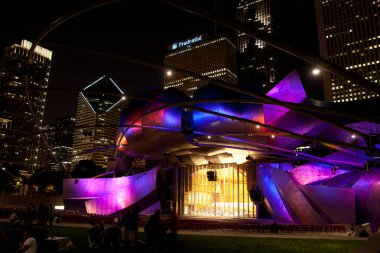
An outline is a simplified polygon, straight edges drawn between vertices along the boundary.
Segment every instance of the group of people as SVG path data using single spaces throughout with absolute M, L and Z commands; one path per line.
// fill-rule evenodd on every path
M 115 223 L 108 227 L 105 226 L 103 222 L 96 223 L 95 220 L 91 220 L 90 223 L 91 226 L 88 232 L 89 232 L 88 239 L 89 239 L 90 247 L 93 248 L 103 247 L 106 248 L 115 248 L 119 247 L 120 241 L 120 227 L 118 223 Z
M 48 226 L 52 226 L 53 221 L 54 217 L 54 212 L 52 203 L 50 203 L 49 207 L 41 203 L 39 204 L 38 209 L 38 211 L 33 203 L 29 203 L 27 207 L 27 210 L 25 222 L 29 224 L 33 224 L 32 223 L 44 226 L 48 224 L 50 225 Z
M 94 219 L 90 222 L 91 226 L 89 230 L 89 239 L 90 247 L 95 248 L 99 247 L 110 248 L 123 246 L 126 247 L 136 247 L 138 242 L 138 230 L 141 224 L 141 220 L 139 216 L 141 209 L 138 207 L 134 208 L 130 208 L 126 209 L 121 218 L 120 222 L 115 222 L 111 227 L 105 227 L 102 222 L 96 223 Z M 164 238 L 168 228 L 161 222 L 160 212 L 158 209 L 154 214 L 150 216 L 144 227 L 147 240 L 146 242 L 147 246 L 154 248 L 159 248 L 163 246 Z
M 119 223 L 117 219 L 110 227 L 106 227 L 102 221 L 97 224 L 94 219 L 90 223 L 91 227 L 89 230 L 89 237 L 90 247 L 95 248 L 99 247 L 112 248 L 119 247 L 121 243 L 122 245 L 132 247 L 136 246 L 137 241 L 138 237 L 138 230 L 140 223 L 139 213 L 140 211 L 139 206 L 132 210 L 127 209 L 121 218 Z
M 9 218 L 9 222 L 4 232 L 2 240 L 2 244 L 11 251 L 17 252 L 36 253 L 37 251 L 37 244 L 40 251 L 44 249 L 47 243 L 44 243 L 49 236 L 49 230 L 47 226 L 49 221 L 49 213 L 50 211 L 48 207 L 40 203 L 38 211 L 33 203 L 29 203 L 26 212 L 11 213 Z M 64 248 L 70 248 L 75 245 L 70 241 L 68 245 L 64 245 Z M 62 250 L 57 244 L 57 251 L 64 251 L 63 247 Z
M 11 250 L 16 252 L 35 253 L 37 252 L 37 241 L 33 234 L 33 224 L 28 224 L 25 220 L 19 219 L 19 217 L 16 213 L 12 213 L 9 218 L 9 223 L 5 232 L 5 246 Z

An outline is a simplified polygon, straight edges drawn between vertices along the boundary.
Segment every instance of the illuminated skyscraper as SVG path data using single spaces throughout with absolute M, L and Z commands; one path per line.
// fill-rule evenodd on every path
M 72 168 L 81 160 L 92 160 L 98 166 L 106 168 L 108 163 L 115 156 L 116 140 L 116 135 L 119 123 L 121 110 L 126 106 L 126 102 L 124 93 L 110 77 L 103 76 L 83 89 L 83 92 L 80 92 L 78 97 L 75 127 L 73 142 L 73 153 Z
M 238 31 L 237 36 L 238 64 L 238 82 L 240 86 L 253 90 L 264 93 L 270 89 L 278 79 L 276 72 L 276 60 L 273 48 L 261 40 L 249 36 L 242 32 Z M 272 0 L 241 0 L 237 8 L 236 15 L 236 19 L 248 26 L 270 34 L 273 34 L 272 17 L 271 9 L 272 7 Z
M 69 169 L 71 164 L 73 149 L 73 136 L 75 123 L 75 119 L 72 117 L 59 117 L 54 124 L 50 124 L 43 127 L 43 131 L 44 131 L 47 137 L 48 141 L 52 148 L 52 150 L 56 157 L 58 162 L 61 162 L 65 167 L 65 168 Z M 52 158 L 50 154 L 47 154 L 47 166 L 53 170 L 60 170 L 61 166 Z
M 20 45 L 16 44 L 5 48 L 2 55 L 0 66 L 0 137 L 1 141 L 0 150 L 0 164 L 12 166 L 17 166 L 21 169 L 34 172 L 40 168 L 43 162 L 42 142 L 38 130 L 42 124 L 46 95 L 46 91 L 41 90 L 41 88 L 47 88 L 48 84 L 52 56 L 52 52 L 44 48 L 38 46 L 32 56 L 30 64 L 26 62 L 28 51 L 31 47 L 32 43 L 23 39 Z M 23 79 L 26 74 L 28 75 L 28 83 L 31 102 L 35 116 L 34 122 L 27 99 Z
M 207 39 L 205 35 L 200 35 L 193 38 L 171 44 L 169 47 L 169 51 L 165 58 L 165 65 L 175 67 L 210 77 L 220 79 L 232 85 L 236 85 L 237 78 L 236 71 L 236 49 L 233 43 L 228 38 L 221 36 Z M 164 88 L 174 87 L 185 92 L 186 93 L 191 96 L 197 89 L 208 83 L 188 75 L 168 70 L 164 78 Z
M 355 73 L 376 84 L 380 84 L 380 23 L 379 19 L 380 15 L 380 0 L 371 1 L 365 0 L 337 0 L 333 1 L 325 0 L 315 0 L 316 13 L 321 56 L 326 59 L 346 69 Z M 324 73 L 324 88 L 326 101 L 341 102 L 345 102 L 371 98 L 379 95 L 366 90 L 355 84 L 334 74 Z

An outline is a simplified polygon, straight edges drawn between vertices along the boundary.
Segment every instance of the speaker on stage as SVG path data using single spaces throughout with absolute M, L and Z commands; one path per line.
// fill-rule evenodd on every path
M 251 201 L 253 201 L 257 202 L 261 201 L 261 190 L 258 188 L 254 188 L 256 189 L 251 189 L 249 192 L 250 197 Z
M 217 180 L 217 176 L 215 171 L 207 171 L 207 175 L 208 181 L 215 181 Z

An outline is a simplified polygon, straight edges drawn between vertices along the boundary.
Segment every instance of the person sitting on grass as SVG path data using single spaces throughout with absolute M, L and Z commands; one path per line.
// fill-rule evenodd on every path
M 19 249 L 19 252 L 22 253 L 37 253 L 37 243 L 36 239 L 32 236 L 30 228 L 26 228 L 23 234 L 24 240 L 23 244 L 22 245 Z

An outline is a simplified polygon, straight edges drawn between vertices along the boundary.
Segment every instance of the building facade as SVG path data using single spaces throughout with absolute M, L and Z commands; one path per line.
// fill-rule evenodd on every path
M 46 49 L 38 46 L 33 54 L 29 63 L 26 62 L 29 49 L 31 48 L 32 43 L 26 40 L 22 40 L 21 44 L 15 44 L 3 50 L 0 66 L 0 82 L 1 88 L 0 97 L 0 137 L 2 141 L 0 148 L 0 163 L 7 165 L 17 166 L 21 169 L 34 172 L 40 169 L 43 163 L 42 141 L 38 130 L 42 125 L 46 96 L 46 90 L 40 90 L 48 87 L 49 76 L 52 57 L 52 51 Z M 27 74 L 28 78 L 28 84 L 29 88 L 30 102 L 34 112 L 34 119 L 29 107 L 29 102 L 26 95 L 24 78 Z
M 315 4 L 319 39 L 321 56 L 347 70 L 351 71 L 376 84 L 380 83 L 380 32 L 379 20 L 380 12 L 380 1 L 368 1 L 364 0 L 352 1 L 335 1 L 315 0 Z M 324 89 L 326 102 L 347 102 L 357 100 L 367 99 L 379 96 L 379 94 L 375 94 L 335 74 L 325 73 L 324 80 Z
M 115 140 L 121 111 L 125 107 L 126 103 L 124 93 L 111 78 L 104 76 L 84 88 L 83 92 L 80 92 L 78 97 L 75 127 L 73 142 L 73 152 L 72 169 L 80 160 L 92 160 L 98 166 L 106 168 L 115 155 Z
M 265 93 L 270 90 L 278 79 L 278 75 L 276 71 L 276 59 L 273 47 L 267 44 L 263 41 L 249 36 L 242 32 L 237 31 L 238 70 L 238 81 L 239 85 L 245 88 L 256 91 L 261 93 Z M 272 15 L 271 9 L 272 7 L 272 0 L 241 0 L 236 11 L 236 19 L 242 23 L 248 26 L 269 34 L 273 34 Z
M 70 169 L 71 165 L 73 150 L 73 138 L 75 123 L 75 118 L 67 116 L 69 117 L 63 117 L 57 118 L 55 123 L 43 126 L 43 130 L 47 137 L 48 141 L 51 146 L 53 154 L 57 158 L 55 159 L 49 154 L 47 154 L 47 160 L 46 158 L 47 167 L 53 170 L 61 170 L 61 162 L 65 169 Z
M 193 38 L 171 44 L 169 47 L 169 51 L 165 58 L 165 65 L 178 68 L 213 78 L 220 79 L 232 85 L 236 85 L 237 79 L 236 68 L 236 49 L 233 43 L 228 38 L 221 36 L 207 39 L 207 35 L 200 35 Z M 198 89 L 206 84 L 207 82 L 183 73 L 178 73 L 169 69 L 164 78 L 164 89 L 174 87 L 184 92 L 190 96 Z

